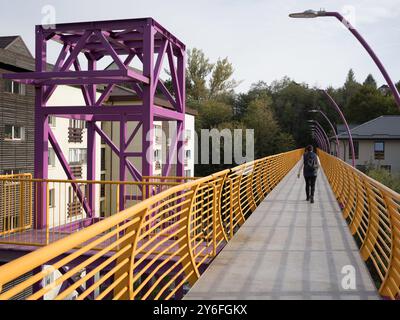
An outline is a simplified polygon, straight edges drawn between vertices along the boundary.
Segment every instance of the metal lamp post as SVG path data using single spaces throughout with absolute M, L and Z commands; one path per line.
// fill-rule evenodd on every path
M 326 151 L 325 145 L 321 139 L 321 137 L 314 126 L 310 126 L 310 129 L 312 133 L 312 135 L 314 139 L 317 143 L 318 147 L 325 151 Z
M 309 110 L 310 113 L 319 113 L 326 119 L 330 126 L 335 136 L 336 144 L 337 148 L 336 149 L 336 156 L 338 156 L 340 148 L 339 142 L 336 129 L 335 128 L 331 121 L 329 119 L 327 115 L 321 110 L 317 109 L 312 109 L 314 110 Z
M 340 116 L 346 128 L 349 138 L 349 146 L 351 150 L 352 160 L 352 166 L 355 167 L 355 152 L 353 140 L 350 128 L 346 119 L 341 109 L 329 93 L 325 90 L 319 90 L 324 93 L 324 94 L 328 99 L 331 105 L 333 106 Z
M 310 128 L 311 132 L 312 132 L 312 136 L 317 143 L 318 147 L 322 149 L 324 149 L 324 147 L 319 138 L 316 132 L 315 133 L 315 128 Z
M 327 152 L 328 152 L 327 145 L 324 137 L 322 133 L 315 124 L 311 124 L 310 122 L 310 128 L 315 134 L 319 141 L 321 145 L 323 150 Z
M 390 77 L 384 66 L 375 53 L 365 40 L 349 21 L 343 17 L 340 13 L 336 12 L 328 12 L 323 10 L 317 11 L 311 10 L 307 10 L 301 13 L 295 13 L 289 14 L 289 17 L 294 18 L 305 18 L 328 17 L 334 17 L 338 19 L 356 38 L 366 50 L 377 66 L 381 72 L 389 87 L 393 95 L 397 105 L 400 110 L 400 95 L 394 83 Z
M 323 128 L 318 121 L 314 120 L 308 120 L 308 122 L 314 124 L 316 129 L 319 131 L 323 138 L 326 146 L 327 152 L 330 153 L 330 144 L 328 136 Z
M 315 133 L 314 129 L 310 128 L 312 137 L 315 142 L 317 143 L 318 147 L 318 148 L 322 149 L 322 146 Z

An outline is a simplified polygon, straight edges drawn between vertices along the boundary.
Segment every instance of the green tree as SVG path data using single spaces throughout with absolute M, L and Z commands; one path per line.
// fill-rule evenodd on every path
M 186 76 L 186 81 L 187 95 L 192 99 L 198 101 L 207 97 L 207 93 L 208 91 L 206 83 L 207 83 L 207 78 L 214 66 L 213 64 L 209 62 L 209 59 L 205 57 L 205 55 L 202 50 L 194 48 L 192 50 L 188 50 L 188 54 Z
M 233 65 L 228 61 L 227 57 L 223 59 L 218 59 L 217 63 L 214 66 L 211 77 L 209 83 L 209 98 L 214 98 L 219 95 L 231 91 L 236 88 L 238 84 L 236 80 L 232 79 L 231 78 L 234 72 Z
M 373 88 L 377 89 L 377 84 L 374 78 L 370 73 L 365 80 L 363 84 L 363 86 L 371 86 Z

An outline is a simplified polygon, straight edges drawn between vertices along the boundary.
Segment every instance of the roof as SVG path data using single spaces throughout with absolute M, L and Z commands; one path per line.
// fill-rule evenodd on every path
M 5 49 L 15 40 L 20 36 L 0 36 L 0 48 Z
M 346 125 L 344 124 L 338 124 L 337 126 L 336 124 L 337 133 L 340 134 L 346 132 L 347 132 Z M 351 123 L 347 125 L 350 127 L 348 128 L 352 129 L 360 125 L 361 124 L 353 124 Z
M 353 139 L 363 140 L 380 139 L 386 140 L 393 139 L 400 139 L 400 116 L 396 115 L 385 115 L 374 119 L 355 127 L 350 130 L 352 135 Z M 338 139 L 348 139 L 347 131 L 338 135 Z

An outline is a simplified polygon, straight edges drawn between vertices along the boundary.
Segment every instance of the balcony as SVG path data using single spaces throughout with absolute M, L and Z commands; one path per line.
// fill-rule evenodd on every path
M 81 128 L 68 127 L 68 142 L 71 143 L 82 143 L 83 141 L 83 129 Z
M 71 171 L 75 178 L 82 178 L 82 163 L 76 162 L 71 162 L 70 165 Z
M 68 218 L 70 218 L 82 215 L 82 205 L 80 201 L 78 200 L 74 201 L 67 204 L 67 214 Z

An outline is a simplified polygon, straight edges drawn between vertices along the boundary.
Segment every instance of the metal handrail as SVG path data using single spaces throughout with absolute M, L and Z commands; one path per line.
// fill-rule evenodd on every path
M 337 199 L 343 211 L 343 216 L 348 223 L 350 229 L 358 244 L 362 258 L 368 262 L 369 270 L 382 296 L 392 299 L 398 299 L 400 292 L 400 195 L 394 191 L 356 169 L 347 163 L 318 149 L 322 166 Z
M 278 184 L 300 159 L 303 149 L 271 156 L 238 166 L 230 170 L 225 170 L 209 176 L 174 186 L 127 209 L 57 241 L 10 262 L 0 267 L 0 299 L 11 299 L 22 292 L 30 291 L 27 299 L 168 299 L 181 297 L 186 287 L 191 286 L 198 280 L 206 265 L 210 262 L 272 189 Z M 23 275 L 25 280 L 17 282 Z M 9 286 L 13 281 L 19 284 Z M 8 289 L 1 293 L 1 287 Z

